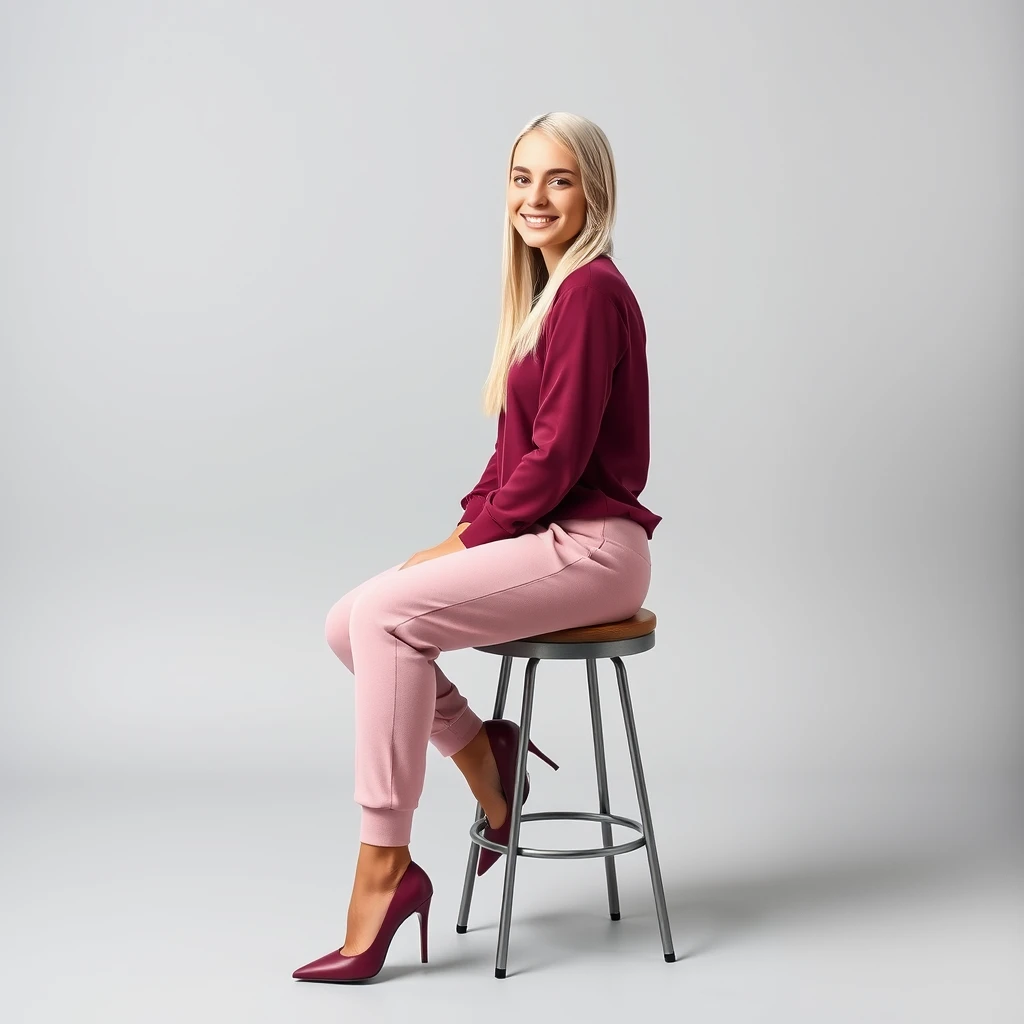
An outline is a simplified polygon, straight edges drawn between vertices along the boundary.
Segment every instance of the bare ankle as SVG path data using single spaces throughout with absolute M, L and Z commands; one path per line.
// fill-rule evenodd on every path
M 467 777 L 475 772 L 485 762 L 487 753 L 491 749 L 485 728 L 481 726 L 476 735 L 462 748 L 450 756 L 453 761 Z
M 384 847 L 361 843 L 357 865 L 357 876 L 371 882 L 385 884 L 399 881 L 411 861 L 411 855 L 408 845 L 397 847 Z

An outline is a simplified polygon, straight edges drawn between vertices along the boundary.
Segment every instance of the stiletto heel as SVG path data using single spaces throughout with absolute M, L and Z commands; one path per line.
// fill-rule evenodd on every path
M 485 838 L 508 847 L 511 822 L 511 806 L 515 780 L 515 771 L 520 739 L 520 727 L 517 723 L 503 719 L 492 719 L 484 722 L 484 727 L 498 770 L 501 787 L 506 800 L 507 812 L 502 825 L 497 828 L 485 827 L 482 834 Z M 482 846 L 479 852 L 477 871 L 478 877 L 486 872 L 504 851 L 496 851 Z M 548 757 L 530 740 L 528 744 L 528 751 L 537 754 L 554 769 L 558 770 L 558 765 Z M 530 776 L 527 772 L 521 804 L 525 805 L 530 793 Z
M 427 941 L 428 923 L 429 909 L 432 895 L 417 910 L 420 922 L 421 963 L 428 963 Z
M 528 743 L 528 750 L 538 756 L 547 763 L 555 770 L 558 770 L 559 766 L 550 758 L 546 755 L 538 748 L 531 739 Z
M 434 889 L 426 873 L 415 861 L 411 861 L 390 901 L 382 925 L 370 946 L 359 954 L 347 955 L 336 949 L 294 971 L 292 977 L 301 980 L 341 982 L 358 981 L 374 977 L 381 970 L 391 942 L 400 925 L 415 912 L 420 915 L 421 961 L 427 963 L 427 914 Z

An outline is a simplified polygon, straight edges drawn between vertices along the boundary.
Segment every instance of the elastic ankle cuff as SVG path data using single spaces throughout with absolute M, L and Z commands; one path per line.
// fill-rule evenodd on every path
M 445 757 L 450 757 L 461 750 L 473 740 L 484 723 L 468 706 L 460 716 L 445 729 L 431 736 L 431 742 L 441 755 Z
M 360 842 L 380 846 L 404 846 L 410 844 L 414 810 L 372 808 L 363 806 L 361 810 Z

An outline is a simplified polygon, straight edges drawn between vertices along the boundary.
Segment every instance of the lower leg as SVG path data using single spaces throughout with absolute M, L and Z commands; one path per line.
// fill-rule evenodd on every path
M 497 767 L 486 731 L 482 726 L 471 741 L 461 749 L 451 755 L 451 759 L 465 776 L 471 790 L 478 800 L 491 828 L 498 828 L 503 824 L 507 813 L 507 801 L 501 785 Z
M 483 724 L 433 660 L 383 627 L 381 614 L 364 615 L 359 605 L 350 619 L 350 642 L 364 668 L 356 675 L 355 800 L 361 806 L 360 849 L 348 914 L 348 928 L 342 955 L 354 955 L 368 948 L 379 931 L 392 898 L 411 860 L 409 849 L 413 814 L 423 787 L 428 740 L 443 755 L 452 757 L 467 779 L 492 827 L 499 827 L 505 820 L 506 806 L 497 768 Z
M 435 675 L 435 694 L 433 720 L 431 728 L 430 741 L 442 756 L 449 757 L 460 750 L 476 736 L 483 724 L 481 719 L 475 714 L 465 698 L 446 675 L 435 659 L 433 666 Z
M 379 931 L 392 898 L 411 860 L 409 846 L 377 846 L 361 842 L 356 868 L 352 894 L 349 904 L 345 942 L 339 951 L 345 955 L 355 955 L 367 949 L 372 943 Z
M 451 759 L 465 776 L 472 792 L 478 799 L 491 827 L 498 827 L 503 823 L 506 812 L 506 800 L 500 784 L 497 768 L 482 721 L 470 708 L 466 699 L 457 689 L 435 661 L 436 688 L 434 718 L 430 740 L 442 755 Z
M 435 696 L 435 681 L 431 663 L 385 628 L 386 615 L 377 609 L 357 603 L 350 618 L 350 637 L 354 664 L 361 667 L 355 678 L 354 799 L 360 805 L 359 850 L 348 911 L 346 937 L 340 953 L 353 956 L 368 949 L 379 932 L 390 903 L 412 859 L 409 848 L 414 814 L 422 791 Z

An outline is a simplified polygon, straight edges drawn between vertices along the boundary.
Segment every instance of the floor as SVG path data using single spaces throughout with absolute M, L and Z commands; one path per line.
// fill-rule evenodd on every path
M 688 842 L 665 813 L 659 841 L 677 961 L 664 962 L 643 850 L 617 858 L 623 920 L 607 919 L 601 861 L 519 859 L 507 979 L 493 978 L 503 871 L 497 867 L 477 882 L 468 933 L 455 933 L 472 801 L 433 797 L 420 805 L 412 852 L 434 880 L 429 964 L 419 963 L 416 917 L 402 924 L 380 976 L 357 986 L 293 981 L 291 970 L 341 944 L 356 850 L 350 838 L 356 817 L 349 794 L 296 786 L 295 794 L 247 785 L 179 789 L 120 781 L 117 785 L 23 786 L 6 794 L 0 852 L 0 1018 L 18 1024 L 82 1019 L 116 1022 L 409 1020 L 453 1020 L 455 1002 L 465 1005 L 467 1021 L 623 1020 L 637 1012 L 671 1020 L 826 1024 L 899 1022 L 1020 1024 L 1024 1017 L 1019 965 L 1024 942 L 1024 860 L 1011 848 L 972 847 L 943 853 L 908 842 L 869 852 L 826 855 L 798 837 L 760 851 Z M 600 841 L 597 823 L 530 824 L 530 846 L 584 846 Z M 617 843 L 632 835 L 616 828 Z

